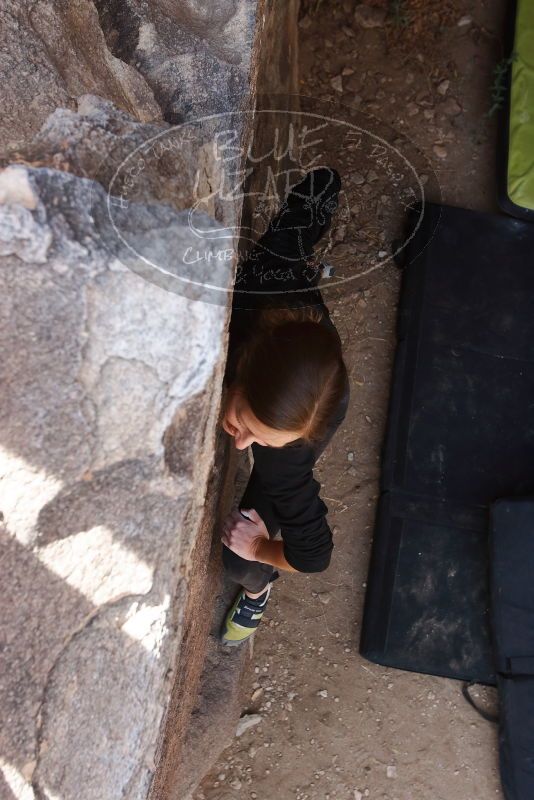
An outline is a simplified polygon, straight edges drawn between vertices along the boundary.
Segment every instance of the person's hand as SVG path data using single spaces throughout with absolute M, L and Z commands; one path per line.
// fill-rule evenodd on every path
M 246 560 L 255 561 L 258 546 L 263 539 L 269 539 L 268 531 L 262 519 L 254 509 L 242 509 L 250 519 L 246 518 L 235 508 L 227 517 L 223 525 L 223 532 L 220 540 L 231 550 Z

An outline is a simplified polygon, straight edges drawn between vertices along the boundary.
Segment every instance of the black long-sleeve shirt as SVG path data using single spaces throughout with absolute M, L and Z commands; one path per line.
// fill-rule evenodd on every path
M 327 167 L 310 171 L 301 182 L 292 188 L 282 207 L 239 270 L 234 297 L 231 327 L 229 360 L 226 377 L 228 383 L 232 382 L 240 346 L 253 334 L 257 312 L 266 306 L 291 307 L 315 305 L 322 313 L 321 323 L 335 328 L 317 285 L 320 275 L 308 265 L 313 252 L 313 246 L 329 227 L 341 184 L 338 172 Z M 320 496 L 320 484 L 313 476 L 313 468 L 318 457 L 345 417 L 351 391 L 347 382 L 345 394 L 329 423 L 327 433 L 322 441 L 312 446 L 300 440 L 280 448 L 252 444 L 254 463 L 251 480 L 260 485 L 262 494 L 269 500 L 273 515 L 280 527 L 285 558 L 294 569 L 304 572 L 318 572 L 328 568 L 333 548 L 332 534 L 326 519 L 328 508 Z

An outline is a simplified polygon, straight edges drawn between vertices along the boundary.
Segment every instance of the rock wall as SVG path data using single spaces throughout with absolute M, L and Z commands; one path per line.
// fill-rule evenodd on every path
M 181 800 L 215 758 L 239 713 L 236 693 L 229 698 L 225 725 L 209 743 L 210 675 L 220 675 L 221 663 L 238 675 L 244 654 L 222 663 L 213 637 L 210 598 L 221 578 L 218 522 L 231 500 L 235 460 L 218 426 L 232 286 L 243 200 L 217 191 L 226 171 L 214 145 L 230 120 L 243 154 L 253 133 L 250 111 L 258 94 L 259 74 L 268 76 L 272 90 L 295 90 L 293 56 L 286 43 L 295 37 L 297 2 L 241 0 L 111 0 L 17 0 L 6 0 L 2 10 L 3 166 L 0 176 L 0 336 L 2 348 L 0 414 L 0 494 L 3 584 L 0 629 L 0 798 L 8 800 L 110 800 L 154 797 Z M 188 730 L 190 741 L 201 741 L 211 755 L 195 768 L 183 756 Z M 238 185 L 245 161 L 239 157 L 232 178 Z M 207 737 L 189 725 L 192 712 Z M 183 255 L 200 251 L 201 255 L 194 264 Z M 197 124 L 199 116 L 223 114 Z M 177 139 L 177 130 L 195 132 Z
M 194 517 L 202 514 L 220 394 L 225 318 L 222 307 L 187 300 L 141 279 L 103 246 L 94 223 L 95 195 L 105 195 L 99 184 L 60 172 L 14 166 L 2 172 L 2 318 L 2 508 L 5 524 L 3 619 L 7 627 L 4 633 L 2 756 L 23 774 L 31 773 L 35 789 L 63 797 L 117 797 L 119 786 L 133 797 L 144 797 L 149 783 L 155 736 L 166 707 L 167 671 L 174 654 L 173 626 L 178 626 L 190 567 L 189 558 L 195 535 Z M 133 223 L 154 230 L 161 226 L 160 207 L 138 206 Z M 192 237 L 178 212 L 165 213 L 166 233 Z M 167 441 L 170 431 L 189 455 L 175 465 Z M 114 764 L 111 783 L 107 763 Z

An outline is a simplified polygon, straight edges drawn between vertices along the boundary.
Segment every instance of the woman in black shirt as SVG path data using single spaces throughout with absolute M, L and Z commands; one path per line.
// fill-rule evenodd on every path
M 260 623 L 278 569 L 303 572 L 320 572 L 328 567 L 333 547 L 331 531 L 326 520 L 327 508 L 319 495 L 320 486 L 313 476 L 314 464 L 345 417 L 349 399 L 349 385 L 339 337 L 318 289 L 319 268 L 310 267 L 314 246 L 330 225 L 341 183 L 337 172 L 327 167 L 310 171 L 300 183 L 292 187 L 282 207 L 237 273 L 230 333 L 229 359 L 226 377 L 228 388 L 222 425 L 241 450 L 251 445 L 254 464 L 242 501 L 223 524 L 223 562 L 226 570 L 242 587 L 225 618 L 220 638 L 227 645 L 237 645 L 250 637 Z

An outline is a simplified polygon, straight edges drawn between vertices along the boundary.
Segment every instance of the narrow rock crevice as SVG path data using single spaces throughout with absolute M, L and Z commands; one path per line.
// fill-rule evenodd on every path
M 134 8 L 125 0 L 93 0 L 97 10 L 101 27 L 108 47 L 112 54 L 127 64 L 131 64 L 139 41 L 139 32 L 141 20 Z

